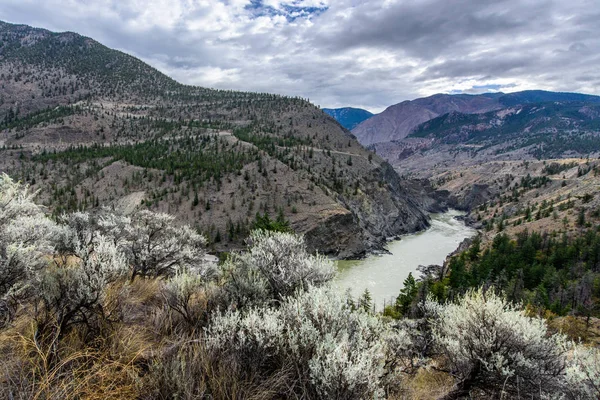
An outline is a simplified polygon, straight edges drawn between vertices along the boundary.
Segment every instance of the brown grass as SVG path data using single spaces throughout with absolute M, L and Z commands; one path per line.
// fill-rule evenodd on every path
M 114 353 L 112 349 L 125 347 L 114 344 L 129 338 L 127 345 L 136 341 L 119 331 L 110 337 L 87 345 L 82 342 L 79 332 L 73 331 L 58 343 L 56 340 L 40 341 L 34 336 L 35 328 L 32 323 L 27 327 L 21 323 L 2 335 L 2 344 L 3 356 L 0 360 L 0 398 L 31 399 L 137 399 L 140 393 L 139 370 L 136 364 L 141 352 L 134 351 Z
M 391 400 L 429 400 L 438 398 L 450 391 L 454 384 L 454 380 L 449 374 L 431 369 L 427 368 L 422 368 L 413 376 L 405 377 L 401 382 L 402 392 L 390 397 Z
M 182 342 L 166 345 L 162 357 L 156 359 L 144 380 L 145 394 L 148 398 L 159 399 L 175 398 L 185 400 L 205 398 L 222 399 L 242 399 L 263 400 L 290 397 L 283 395 L 288 387 L 290 378 L 288 372 L 284 369 L 272 374 L 266 378 L 247 376 L 247 371 L 243 371 L 231 360 L 220 359 L 211 354 L 204 346 L 201 340 L 191 340 Z

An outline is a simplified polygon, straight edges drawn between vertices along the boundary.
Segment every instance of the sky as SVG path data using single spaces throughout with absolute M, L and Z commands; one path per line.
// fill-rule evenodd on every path
M 474 93 L 539 89 L 600 94 L 600 0 L 199 0 L 0 0 L 0 20 L 45 28 L 54 31 L 73 31 L 140 58 L 180 82 L 207 87 L 276 93 L 307 98 L 321 107 L 361 107 L 377 113 L 392 104 L 437 93 Z

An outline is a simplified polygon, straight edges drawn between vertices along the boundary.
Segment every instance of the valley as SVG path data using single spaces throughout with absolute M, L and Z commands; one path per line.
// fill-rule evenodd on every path
M 535 90 L 500 92 L 518 85 L 485 84 L 393 104 L 377 115 L 359 107 L 323 108 L 299 96 L 209 88 L 180 83 L 142 60 L 74 32 L 58 32 L 0 21 L 0 353 L 0 399 L 119 399 L 145 400 L 248 399 L 503 399 L 514 398 L 587 400 L 600 397 L 600 95 Z M 329 81 L 319 68 L 332 69 L 290 35 L 285 42 L 295 53 L 316 58 L 308 74 L 332 92 L 320 98 L 377 106 L 384 100 L 349 81 L 364 75 L 350 66 L 379 66 L 367 81 L 392 75 L 393 60 L 407 57 L 418 73 L 402 85 L 422 86 L 421 75 L 452 61 L 438 58 L 419 64 L 414 51 L 392 57 L 368 58 L 366 48 L 346 49 L 339 59 L 329 47 L 325 53 L 350 68 Z M 266 5 L 255 1 L 242 4 L 219 3 L 218 11 L 234 6 L 246 21 L 260 21 L 247 32 L 215 36 L 213 41 L 240 49 L 253 48 L 245 39 L 269 32 L 268 24 L 312 32 L 312 42 L 324 39 L 312 28 L 330 6 L 305 7 L 298 2 Z M 304 77 L 287 64 L 269 70 L 268 88 L 287 94 Z M 232 59 L 221 55 L 232 68 L 202 68 L 203 77 L 228 76 L 234 85 L 257 58 Z M 184 54 L 177 54 L 175 72 L 194 74 Z M 334 15 L 339 20 L 356 18 L 354 7 Z M 210 29 L 239 22 L 216 18 Z M 261 67 L 287 59 L 291 54 L 278 54 Z M 410 93 L 432 93 L 430 85 Z M 177 24 L 176 32 L 184 32 L 189 24 Z

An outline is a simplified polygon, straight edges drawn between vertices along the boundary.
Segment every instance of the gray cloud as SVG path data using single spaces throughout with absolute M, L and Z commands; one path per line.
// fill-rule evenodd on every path
M 0 19 L 59 31 L 70 30 L 92 37 L 107 45 L 133 54 L 182 82 L 210 87 L 270 92 L 305 97 L 324 107 L 355 106 L 377 111 L 400 101 L 441 92 L 453 93 L 462 92 L 476 93 L 495 88 L 510 91 L 536 88 L 600 93 L 600 77 L 596 67 L 600 61 L 600 23 L 600 4 L 595 0 L 466 0 L 416 0 L 412 1 L 350 0 L 214 0 L 128 0 L 2 0 Z

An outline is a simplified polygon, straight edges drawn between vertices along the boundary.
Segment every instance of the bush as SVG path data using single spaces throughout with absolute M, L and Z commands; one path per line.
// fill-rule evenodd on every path
M 369 398 L 383 394 L 380 379 L 384 374 L 385 356 L 385 339 L 389 332 L 385 324 L 378 318 L 360 310 L 352 311 L 346 299 L 327 288 L 319 289 L 315 288 L 285 299 L 278 308 L 267 307 L 251 309 L 247 312 L 233 311 L 216 315 L 206 332 L 206 347 L 219 358 L 232 360 L 232 364 L 239 365 L 246 376 L 266 377 L 287 370 L 291 375 L 289 393 L 280 393 L 281 397 L 295 395 L 311 398 Z
M 207 266 L 205 274 L 200 274 L 196 272 L 189 272 L 181 271 L 162 285 L 161 292 L 166 305 L 170 311 L 176 313 L 183 321 L 187 330 L 192 331 L 197 328 L 205 325 L 208 321 L 211 311 L 216 310 L 222 303 L 222 291 L 220 287 L 214 283 L 213 279 L 217 276 L 216 270 Z M 177 322 L 171 317 L 171 322 Z
M 0 177 L 0 327 L 5 326 L 13 317 L 18 301 L 23 300 L 29 294 L 30 280 L 48 263 L 44 256 L 51 253 L 52 246 L 50 239 L 56 235 L 58 228 L 54 223 L 45 217 L 40 207 L 33 202 L 34 194 L 29 192 L 28 187 L 12 181 L 7 175 L 3 174 Z
M 147 277 L 172 276 L 178 268 L 187 269 L 202 268 L 204 263 L 206 239 L 188 226 L 176 226 L 173 216 L 161 213 L 154 213 L 148 210 L 144 210 L 132 215 L 130 226 L 125 219 L 118 222 L 124 226 L 112 224 L 113 231 L 117 228 L 116 232 L 123 232 L 123 237 L 113 236 L 126 256 L 132 267 L 131 279 L 133 280 L 137 275 Z M 102 220 L 107 231 L 110 225 L 107 218 Z M 113 216 L 113 221 L 117 220 Z
M 227 280 L 225 287 L 231 295 L 233 301 L 238 307 L 275 301 L 280 301 L 299 290 L 307 291 L 310 286 L 320 286 L 330 281 L 335 275 L 333 263 L 323 256 L 308 254 L 303 237 L 290 233 L 272 232 L 259 230 L 252 232 L 248 241 L 249 247 L 248 251 L 244 253 L 232 253 L 229 259 L 224 266 L 225 275 Z
M 73 242 L 73 257 L 63 259 L 64 263 L 57 260 L 54 265 L 43 270 L 32 282 L 34 288 L 35 316 L 37 323 L 38 335 L 44 339 L 57 340 L 65 334 L 73 325 L 83 325 L 91 331 L 97 331 L 100 323 L 108 319 L 114 309 L 105 303 L 108 287 L 127 274 L 128 269 L 124 258 L 115 245 L 108 241 L 102 236 L 97 236 L 89 243 Z
M 3 172 L 0 176 L 0 227 L 7 225 L 19 217 L 33 217 L 43 215 L 41 208 L 36 204 L 33 201 L 37 193 L 31 193 L 28 186 L 15 182 Z
M 562 390 L 561 383 L 567 364 L 566 354 L 571 345 L 563 335 L 550 335 L 544 319 L 527 317 L 523 311 L 492 292 L 480 289 L 469 292 L 455 304 L 449 303 L 442 305 L 429 300 L 425 306 L 430 314 L 435 343 L 448 361 L 452 375 L 458 380 L 453 391 L 454 395 L 466 395 L 472 389 L 478 389 L 490 394 L 506 393 L 531 397 L 537 397 L 541 391 L 552 394 Z
M 70 236 L 63 239 L 60 248 L 61 252 L 66 253 L 73 252 L 73 243 L 90 243 L 97 235 L 101 234 L 115 245 L 126 258 L 128 263 L 131 267 L 131 281 L 137 276 L 146 277 L 172 277 L 178 269 L 183 270 L 197 269 L 197 273 L 202 274 L 206 272 L 204 263 L 206 239 L 187 225 L 177 226 L 175 222 L 175 217 L 162 213 L 156 213 L 146 210 L 138 211 L 130 217 L 116 214 L 104 210 L 98 216 L 79 212 L 65 215 L 60 218 L 61 222 L 70 228 Z
M 600 398 L 600 350 L 597 348 L 593 348 L 580 345 L 574 349 L 573 354 L 566 372 L 566 392 L 568 396 L 574 399 L 596 399 Z

